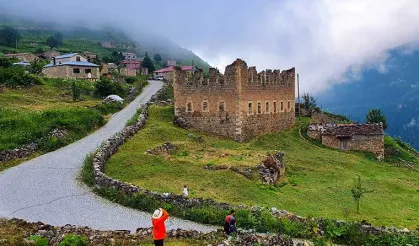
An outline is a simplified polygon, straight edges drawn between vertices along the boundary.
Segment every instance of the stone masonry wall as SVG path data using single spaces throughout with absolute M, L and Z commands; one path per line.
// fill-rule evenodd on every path
M 194 128 L 211 133 L 228 137 L 240 141 L 244 141 L 252 137 L 266 133 L 279 131 L 291 128 L 295 123 L 295 68 L 281 72 L 277 70 L 268 70 L 257 73 L 255 66 L 248 68 L 246 62 L 239 59 L 226 67 L 224 76 L 215 69 L 210 68 L 208 78 L 204 78 L 202 71 L 197 71 L 193 74 L 189 74 L 179 69 L 175 69 L 173 81 L 174 87 L 174 97 L 175 115 L 185 117 Z M 220 104 L 222 105 L 224 112 L 220 112 Z
M 88 77 L 88 73 L 85 73 L 85 69 L 91 69 L 91 74 L 93 79 L 98 79 L 100 76 L 99 71 L 99 67 L 93 67 L 73 66 L 55 66 L 51 67 L 48 67 L 43 69 L 43 73 L 44 73 L 46 77 L 51 78 L 75 79 L 87 79 Z M 78 68 L 80 69 L 80 73 L 73 73 L 73 68 Z
M 354 135 L 348 139 L 347 144 L 347 150 L 351 150 L 371 152 L 376 154 L 377 158 L 381 160 L 384 156 L 384 135 Z M 322 135 L 322 144 L 329 147 L 333 148 L 340 149 L 340 139 L 332 135 Z

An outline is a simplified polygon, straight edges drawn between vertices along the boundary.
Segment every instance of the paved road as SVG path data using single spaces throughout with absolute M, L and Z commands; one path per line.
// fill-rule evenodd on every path
M 139 227 L 151 227 L 150 214 L 123 207 L 108 201 L 94 194 L 83 184 L 76 180 L 86 155 L 94 151 L 101 143 L 115 133 L 123 129 L 127 120 L 133 116 L 140 105 L 148 101 L 151 97 L 163 84 L 159 81 L 150 81 L 150 85 L 145 88 L 142 94 L 121 111 L 114 115 L 106 125 L 92 134 L 70 145 L 26 162 L 0 173 L 0 217 L 10 218 L 14 217 L 32 221 L 40 221 L 53 225 L 61 226 L 67 224 L 80 225 L 102 230 L 134 230 Z M 209 231 L 215 228 L 175 218 L 171 218 L 167 224 L 169 229 L 173 228 L 194 229 L 202 231 Z

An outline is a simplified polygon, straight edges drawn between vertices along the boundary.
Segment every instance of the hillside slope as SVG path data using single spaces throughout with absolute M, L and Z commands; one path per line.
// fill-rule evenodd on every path
M 381 73 L 374 69 L 370 69 L 363 72 L 361 80 L 335 86 L 329 91 L 318 98 L 319 105 L 322 104 L 323 108 L 331 111 L 349 116 L 355 120 L 364 121 L 369 108 L 381 108 L 383 112 L 387 117 L 389 127 L 385 132 L 390 135 L 400 137 L 405 141 L 409 143 L 417 149 L 419 149 L 419 73 L 417 68 L 419 67 L 419 51 L 408 54 L 404 53 L 400 50 L 392 50 L 390 60 L 386 63 L 387 71 Z
M 183 185 L 187 184 L 190 190 L 190 196 L 212 198 L 218 201 L 236 204 L 259 205 L 287 210 L 304 216 L 363 221 L 364 218 L 375 225 L 391 225 L 399 227 L 415 227 L 418 223 L 419 203 L 418 196 L 419 184 L 416 172 L 404 167 L 396 167 L 387 162 L 379 162 L 370 154 L 355 152 L 343 152 L 319 146 L 299 136 L 299 127 L 305 128 L 311 119 L 303 118 L 297 122 L 297 127 L 289 131 L 264 135 L 253 139 L 246 143 L 241 143 L 191 130 L 180 129 L 172 124 L 173 114 L 173 107 L 162 107 L 152 106 L 149 110 L 149 119 L 146 127 L 120 147 L 117 153 L 110 158 L 105 170 L 109 176 L 155 191 L 181 193 Z M 207 170 L 205 166 L 256 167 L 265 157 L 268 152 L 273 153 L 279 151 L 285 152 L 286 178 L 274 186 L 263 186 L 257 177 L 249 179 L 231 170 Z M 351 188 L 357 175 L 360 175 L 366 188 L 375 190 L 372 194 L 366 194 L 361 203 L 361 213 L 357 215 L 351 193 Z M 166 142 L 174 143 L 177 149 L 171 154 L 152 155 L 145 153 Z M 202 136 L 202 141 L 195 141 L 198 136 Z M 195 138 L 187 137 L 190 132 Z
M 19 30 L 22 38 L 18 43 L 18 47 L 17 52 L 34 52 L 40 49 L 47 50 L 50 48 L 45 44 L 46 37 L 53 35 L 56 31 L 62 32 L 64 36 L 64 43 L 60 50 L 62 52 L 80 52 L 89 51 L 97 53 L 102 57 L 110 55 L 115 50 L 122 52 L 136 52 L 139 57 L 143 57 L 147 51 L 151 58 L 156 53 L 161 54 L 163 61 L 172 60 L 181 61 L 181 65 L 191 65 L 193 60 L 195 65 L 207 72 L 210 65 L 192 52 L 180 46 L 162 35 L 148 31 L 140 30 L 132 31 L 129 35 L 119 28 L 115 27 L 90 28 L 77 25 L 67 24 L 65 25 L 54 22 L 33 20 L 11 15 L 8 13 L 4 14 L 0 12 L 0 26 L 12 26 Z M 106 48 L 99 45 L 99 41 L 107 41 L 115 44 L 116 48 Z M 15 52 L 17 50 L 13 47 L 0 46 L 0 52 Z

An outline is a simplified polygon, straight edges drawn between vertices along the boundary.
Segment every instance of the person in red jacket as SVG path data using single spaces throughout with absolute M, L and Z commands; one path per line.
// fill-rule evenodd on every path
M 156 210 L 155 210 L 152 216 L 153 234 L 154 242 L 155 246 L 164 246 L 164 241 L 166 237 L 166 229 L 165 222 L 169 216 L 169 215 L 166 210 L 160 208 Z

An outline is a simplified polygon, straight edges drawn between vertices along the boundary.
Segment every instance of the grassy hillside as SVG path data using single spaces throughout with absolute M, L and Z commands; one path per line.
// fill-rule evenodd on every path
M 307 126 L 309 118 L 299 120 L 295 129 L 285 132 L 265 135 L 242 144 L 233 141 L 175 127 L 172 125 L 173 107 L 150 107 L 150 116 L 147 126 L 121 147 L 117 154 L 111 157 L 105 171 L 110 176 L 156 191 L 181 193 L 184 183 L 189 185 L 191 197 L 206 197 L 235 204 L 241 204 L 271 206 L 291 211 L 304 216 L 323 217 L 336 219 L 361 220 L 365 219 L 377 225 L 389 225 L 414 228 L 419 225 L 417 214 L 419 213 L 419 188 L 418 173 L 406 168 L 394 166 L 389 163 L 376 161 L 372 155 L 358 152 L 343 152 L 318 146 L 300 136 L 298 130 Z M 285 151 L 285 161 L 287 166 L 286 179 L 276 186 L 265 186 L 257 179 L 248 179 L 232 171 L 225 170 L 211 171 L 202 168 L 206 165 L 256 166 L 267 153 L 275 151 Z M 361 202 L 361 213 L 357 215 L 350 191 L 357 174 L 361 176 L 366 187 L 374 190 L 372 194 L 367 194 Z M 160 145 L 168 141 L 178 146 L 178 150 L 173 155 L 149 155 L 144 152 Z M 203 144 L 188 137 L 191 132 L 196 136 L 202 136 L 204 140 Z

